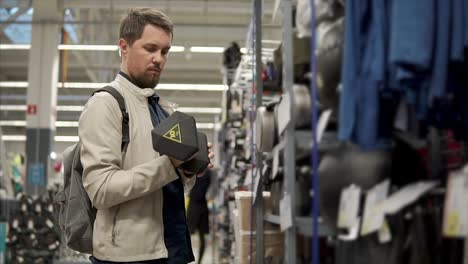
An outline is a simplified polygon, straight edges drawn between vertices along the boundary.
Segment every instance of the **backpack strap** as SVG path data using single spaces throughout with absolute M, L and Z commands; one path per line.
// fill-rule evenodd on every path
M 93 96 L 96 93 L 104 91 L 105 92 L 107 92 L 113 96 L 117 101 L 122 114 L 122 141 L 121 150 L 122 152 L 126 152 L 128 145 L 130 141 L 129 132 L 129 116 L 127 110 L 126 111 L 125 101 L 123 97 L 114 87 L 110 86 L 106 86 L 93 92 Z

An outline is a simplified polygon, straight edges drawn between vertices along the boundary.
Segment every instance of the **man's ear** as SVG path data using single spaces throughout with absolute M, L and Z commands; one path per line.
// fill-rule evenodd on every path
M 126 53 L 127 53 L 128 49 L 128 45 L 129 46 L 126 40 L 122 38 L 120 38 L 118 44 L 119 48 L 119 52 L 121 56 Z

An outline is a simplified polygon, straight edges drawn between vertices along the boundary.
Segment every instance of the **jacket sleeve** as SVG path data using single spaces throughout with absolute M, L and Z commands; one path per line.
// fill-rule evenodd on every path
M 167 155 L 151 159 L 144 163 L 127 170 L 122 170 L 122 154 L 121 150 L 122 132 L 122 116 L 116 100 L 110 95 L 106 93 L 100 93 L 95 95 L 89 100 L 82 113 L 79 122 L 79 136 L 82 144 L 81 151 L 81 160 L 83 167 L 83 184 L 93 205 L 98 209 L 105 209 L 145 195 L 159 189 L 178 178 L 177 174 Z

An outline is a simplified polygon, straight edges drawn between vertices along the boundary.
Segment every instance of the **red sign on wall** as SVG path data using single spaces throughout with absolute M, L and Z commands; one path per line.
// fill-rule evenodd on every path
M 36 115 L 37 113 L 37 105 L 35 104 L 31 104 L 27 106 L 27 114 L 30 115 Z

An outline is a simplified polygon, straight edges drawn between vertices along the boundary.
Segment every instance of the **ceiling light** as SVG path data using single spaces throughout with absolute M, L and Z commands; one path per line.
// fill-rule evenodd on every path
M 80 112 L 82 111 L 84 107 L 82 106 L 58 106 L 56 107 L 57 111 L 76 112 Z
M 31 44 L 0 44 L 0 50 L 26 50 L 30 49 Z
M 203 91 L 223 91 L 228 89 L 227 85 L 223 85 L 203 84 L 158 84 L 158 85 L 155 90 L 183 90 L 190 91 L 188 90 Z
M 158 90 L 185 90 L 189 91 L 191 90 L 200 91 L 223 91 L 228 89 L 228 85 L 204 84 L 160 84 L 155 88 Z M 87 88 L 94 89 L 99 89 L 109 84 L 107 83 L 101 83 L 68 82 L 64 83 L 59 83 L 56 85 L 60 88 L 66 88 L 89 89 Z M 28 88 L 28 82 L 0 82 L 0 87 L 11 88 Z
M 225 49 L 226 48 L 220 47 L 208 47 L 196 46 L 192 46 L 194 47 L 190 47 L 190 52 L 199 53 L 223 53 Z
M 26 121 L 16 120 L 12 120 L 10 121 L 0 121 L 0 126 L 4 126 L 17 127 L 22 127 L 26 126 Z
M 56 127 L 78 127 L 78 121 L 56 121 Z
M 220 114 L 223 110 L 220 108 L 198 107 L 178 107 L 177 110 L 186 113 L 210 114 Z M 59 105 L 61 106 L 56 106 L 57 111 L 68 112 L 80 112 L 82 111 L 84 107 L 83 106 L 65 105 Z M 26 105 L 0 105 L 0 110 L 5 111 L 26 111 L 27 108 Z
M 3 141 L 10 141 L 15 142 L 26 141 L 26 136 L 22 135 L 3 135 L 2 138 Z M 54 138 L 56 142 L 78 142 L 79 138 L 78 136 L 55 136 L 55 138 Z
M 223 111 L 222 110 L 221 108 L 195 107 L 178 107 L 177 110 L 181 112 L 188 113 L 207 114 L 219 114 Z
M 116 51 L 118 50 L 118 46 L 116 45 L 73 45 L 65 44 L 61 44 L 57 46 L 59 50 L 83 50 L 102 51 Z
M 0 121 L 0 126 L 19 127 L 25 127 L 26 125 L 26 121 L 24 120 L 4 120 Z M 78 127 L 78 121 L 56 121 L 56 127 Z M 214 127 L 214 123 L 196 123 L 197 127 L 201 129 L 213 129 Z
M 55 141 L 58 142 L 77 142 L 79 141 L 79 137 L 77 136 L 55 136 Z
M 196 125 L 197 129 L 213 129 L 215 126 L 215 124 L 213 123 L 197 123 Z
M 169 49 L 170 54 L 172 52 L 183 52 L 185 51 L 185 47 L 181 46 L 171 46 L 170 51 Z
M 98 89 L 104 87 L 108 85 L 108 83 L 93 83 L 75 82 L 67 82 L 63 83 L 58 83 L 58 87 L 61 88 L 76 88 L 80 89 L 83 88 L 87 88 Z
M 24 105 L 0 105 L 0 110 L 7 111 L 26 111 L 27 107 Z
M 0 87 L 17 88 L 27 88 L 28 86 L 28 82 L 10 82 L 6 81 L 4 82 L 0 82 Z
M 26 136 L 18 135 L 3 135 L 2 138 L 3 141 L 26 141 Z

